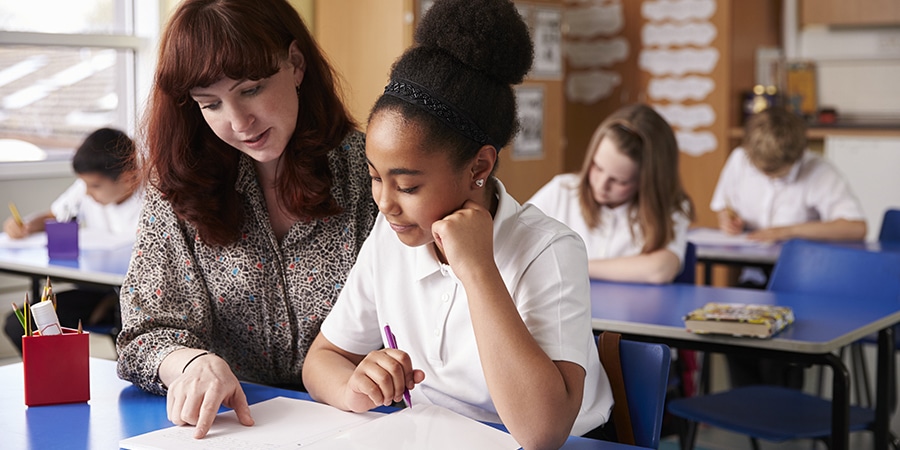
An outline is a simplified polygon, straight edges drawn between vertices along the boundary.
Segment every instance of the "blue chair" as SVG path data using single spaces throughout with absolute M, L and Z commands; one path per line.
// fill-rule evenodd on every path
M 684 259 L 681 272 L 676 277 L 672 283 L 689 284 L 696 284 L 696 267 L 697 263 L 696 248 L 695 243 L 687 242 Z
M 620 340 L 619 345 L 619 355 L 626 399 L 623 403 L 620 398 L 614 398 L 613 416 L 620 405 L 627 404 L 636 446 L 648 448 L 658 448 L 665 409 L 665 401 L 670 361 L 670 350 L 667 345 L 626 340 Z M 606 367 L 608 374 L 612 368 Z M 610 373 L 611 382 L 614 378 Z
M 796 390 L 773 386 L 758 385 L 742 387 L 708 395 L 672 400 L 668 406 L 669 412 L 692 422 L 682 446 L 692 449 L 697 421 L 738 433 L 750 436 L 754 448 L 758 448 L 757 438 L 777 442 L 805 438 L 827 440 L 831 433 L 830 413 L 831 401 Z M 826 295 L 862 295 L 899 297 L 900 293 L 900 252 L 875 252 L 860 248 L 801 240 L 791 240 L 784 245 L 769 282 L 768 290 L 782 292 L 799 292 Z M 852 406 L 850 413 L 850 431 L 872 429 L 874 422 L 874 409 Z M 890 394 L 892 410 L 894 396 Z
M 900 244 L 900 209 L 888 209 L 885 212 L 881 226 L 878 241 L 882 243 L 887 243 Z
M 870 388 L 868 382 L 868 373 L 866 367 L 866 359 L 863 350 L 864 344 L 877 344 L 877 336 L 873 335 L 864 338 L 850 346 L 851 360 L 853 364 L 854 373 L 860 374 L 856 379 L 855 387 L 857 398 L 865 401 L 865 405 L 872 405 Z M 888 251 L 900 251 L 900 209 L 887 209 L 884 214 L 879 234 L 878 242 L 882 245 L 882 249 Z M 900 349 L 900 324 L 894 327 L 895 348 Z

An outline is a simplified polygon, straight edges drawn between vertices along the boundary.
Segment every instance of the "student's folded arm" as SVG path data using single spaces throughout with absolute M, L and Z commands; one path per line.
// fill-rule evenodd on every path
M 658 284 L 670 283 L 677 275 L 681 266 L 680 259 L 673 253 L 665 248 L 649 253 L 625 257 L 589 260 L 589 274 L 590 278 L 611 281 Z
M 552 360 L 533 336 L 511 296 L 498 270 L 492 262 L 477 268 L 471 267 L 458 274 L 467 294 L 471 319 L 478 349 L 478 353 L 492 400 L 503 423 L 523 448 L 557 448 L 563 444 L 571 431 L 583 400 L 585 370 L 574 362 Z M 518 303 L 528 312 L 530 305 L 537 308 L 529 314 L 551 311 L 539 304 L 549 297 L 565 299 L 588 291 L 584 260 L 577 261 L 580 267 L 568 268 L 552 250 L 548 250 L 530 264 L 529 272 L 520 279 L 520 288 L 527 284 L 527 293 L 519 291 Z M 589 311 L 586 301 L 584 311 L 578 311 L 576 317 L 584 318 Z M 551 283 L 553 269 L 559 281 Z M 540 277 L 542 281 L 526 280 L 531 277 Z M 578 324 L 578 320 L 567 319 L 567 323 Z M 560 280 L 580 280 L 568 284 Z M 537 318 L 530 318 L 529 322 L 536 324 Z M 571 250 L 560 255 L 573 255 Z
M 856 220 L 839 219 L 828 222 L 810 222 L 761 230 L 750 235 L 754 239 L 770 241 L 782 241 L 794 238 L 798 238 L 823 241 L 855 241 L 864 239 L 867 231 L 867 226 L 864 220 Z

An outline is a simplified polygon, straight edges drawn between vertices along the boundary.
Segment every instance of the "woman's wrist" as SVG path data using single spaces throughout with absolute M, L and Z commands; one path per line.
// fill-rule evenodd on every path
M 182 373 L 186 372 L 187 368 L 195 361 L 200 358 L 204 356 L 210 355 L 214 355 L 215 354 L 209 351 L 205 351 L 195 355 L 189 359 L 182 369 Z

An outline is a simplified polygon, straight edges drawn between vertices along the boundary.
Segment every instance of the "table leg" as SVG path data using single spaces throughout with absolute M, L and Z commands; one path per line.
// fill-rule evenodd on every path
M 893 327 L 888 327 L 881 330 L 878 335 L 878 347 L 876 381 L 875 412 L 874 441 L 874 448 L 887 450 L 889 443 L 889 429 L 890 409 L 896 400 L 894 391 L 895 373 L 894 375 L 895 366 L 893 357 L 895 349 L 894 331 Z
M 846 366 L 840 358 L 833 354 L 828 354 L 825 358 L 824 363 L 832 367 L 833 374 L 832 397 L 832 450 L 849 449 L 849 404 L 850 400 L 849 389 L 849 372 Z
M 712 286 L 713 263 L 708 262 L 704 262 L 704 285 L 708 286 Z

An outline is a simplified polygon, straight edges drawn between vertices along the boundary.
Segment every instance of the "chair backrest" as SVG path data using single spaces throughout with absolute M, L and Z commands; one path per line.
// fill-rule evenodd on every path
M 697 262 L 696 249 L 696 245 L 690 242 L 687 242 L 682 268 L 682 270 L 673 281 L 673 283 L 686 284 L 696 284 L 696 268 Z
M 661 434 L 671 355 L 669 347 L 663 344 L 623 340 L 619 341 L 619 357 L 625 394 L 635 442 L 637 446 L 648 448 L 658 448 Z M 620 399 L 616 398 L 616 407 L 620 404 Z M 604 368 L 609 372 L 611 368 Z
M 846 246 L 838 244 L 795 239 L 785 243 L 773 270 L 768 286 L 769 290 L 781 292 L 797 292 L 828 295 L 861 295 L 896 296 L 900 295 L 900 252 L 872 250 L 860 247 Z
M 881 226 L 878 240 L 883 243 L 887 242 L 894 243 L 900 243 L 900 209 L 887 209 L 885 212 Z

